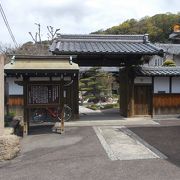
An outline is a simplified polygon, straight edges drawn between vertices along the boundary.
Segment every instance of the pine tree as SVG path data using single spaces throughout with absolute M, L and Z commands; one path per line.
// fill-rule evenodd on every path
M 82 99 L 82 101 L 86 99 L 88 99 L 93 102 L 96 103 L 103 99 L 104 98 L 111 96 L 112 90 L 112 84 L 113 78 L 111 74 L 106 72 L 101 71 L 101 68 L 97 67 L 93 67 L 88 70 L 80 80 L 80 91 Z

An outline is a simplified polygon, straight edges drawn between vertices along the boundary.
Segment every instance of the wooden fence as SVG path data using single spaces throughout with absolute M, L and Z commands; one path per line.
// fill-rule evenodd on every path
M 158 107 L 175 107 L 180 106 L 180 94 L 155 94 L 153 97 L 153 105 L 155 108 Z
M 10 106 L 23 106 L 24 105 L 24 101 L 23 96 L 15 95 L 13 96 L 9 96 L 8 101 L 7 99 L 7 104 Z
M 154 94 L 153 97 L 153 104 L 154 114 L 175 114 L 180 113 L 180 94 Z

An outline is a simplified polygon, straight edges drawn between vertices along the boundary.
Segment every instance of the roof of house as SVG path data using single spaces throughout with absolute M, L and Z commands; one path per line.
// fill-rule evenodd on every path
M 134 68 L 135 74 L 138 76 L 180 76 L 180 67 L 137 67 L 139 68 Z
M 25 72 L 27 73 L 31 71 L 37 72 L 38 71 L 59 71 L 63 70 L 70 71 L 79 70 L 79 68 L 78 64 L 71 62 L 70 63 L 69 57 L 65 56 L 58 57 L 56 56 L 16 56 L 10 60 L 12 61 L 10 62 L 4 66 L 5 73 L 6 72 L 13 72 L 11 71 Z
M 180 44 L 157 44 L 159 43 L 155 44 L 156 46 L 164 50 L 164 52 L 171 54 L 178 55 L 180 55 Z
M 131 54 L 152 55 L 161 55 L 163 54 L 163 50 L 155 46 L 148 41 L 148 36 L 146 35 L 102 35 L 93 34 L 89 35 L 60 35 L 60 37 L 53 42 L 50 48 L 50 52 L 51 51 L 55 54 L 69 54 L 73 55 L 86 54 L 96 54 L 96 55 L 100 54 L 118 55 L 127 54 Z

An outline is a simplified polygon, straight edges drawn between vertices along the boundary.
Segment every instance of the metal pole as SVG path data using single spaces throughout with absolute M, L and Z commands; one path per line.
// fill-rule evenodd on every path
M 4 56 L 2 55 L 0 55 L 0 135 L 3 135 L 4 131 Z

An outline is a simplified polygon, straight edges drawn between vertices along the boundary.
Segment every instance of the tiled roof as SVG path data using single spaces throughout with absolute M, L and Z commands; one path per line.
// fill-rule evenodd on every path
M 173 32 L 173 33 L 169 35 L 169 39 L 173 40 L 174 39 L 179 39 L 180 41 L 180 32 Z
M 148 41 L 148 36 L 146 35 L 96 35 L 92 34 L 94 35 L 61 35 L 58 39 L 54 41 L 50 48 L 50 52 L 51 51 L 55 54 L 69 54 L 73 55 L 86 54 L 114 54 L 118 55 L 125 54 L 140 54 L 145 55 L 143 54 L 152 55 L 158 55 L 163 53 L 163 50 L 156 47 Z
M 30 71 L 46 71 L 67 70 L 65 71 L 72 70 L 79 70 L 79 68 L 78 64 L 71 62 L 70 64 L 69 59 L 69 57 L 67 56 L 60 56 L 62 57 L 56 56 L 28 56 L 24 55 L 20 56 L 16 55 L 14 60 L 4 66 L 4 68 L 5 72 L 18 71 L 24 71 L 28 73 Z
M 136 75 L 139 76 L 180 76 L 180 67 L 150 67 L 152 68 L 148 67 L 139 67 L 134 69 Z
M 155 44 L 156 46 L 164 50 L 164 52 L 171 54 L 180 55 L 180 44 Z

